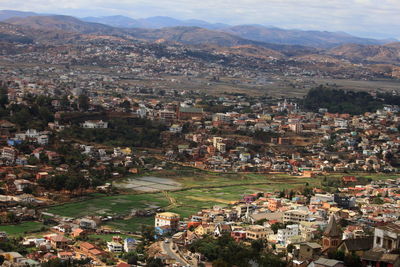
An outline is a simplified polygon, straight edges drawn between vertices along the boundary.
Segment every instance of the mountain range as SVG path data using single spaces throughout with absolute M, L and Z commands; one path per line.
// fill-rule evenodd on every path
M 101 24 L 121 29 L 136 29 L 137 33 L 143 35 L 145 31 L 142 29 L 147 29 L 149 33 L 160 36 L 161 29 L 178 27 L 178 32 L 182 31 L 184 35 L 188 35 L 190 31 L 199 34 L 199 28 L 206 29 L 200 32 L 208 36 L 212 35 L 218 39 L 224 39 L 233 36 L 242 38 L 234 41 L 243 45 L 243 40 L 253 41 L 255 43 L 247 43 L 245 44 L 269 43 L 285 45 L 294 45 L 307 46 L 317 48 L 331 48 L 349 43 L 365 45 L 379 45 L 397 41 L 398 40 L 381 40 L 357 37 L 343 32 L 311 31 L 282 29 L 270 26 L 254 25 L 241 25 L 233 26 L 221 23 L 210 23 L 200 20 L 179 20 L 174 18 L 162 16 L 153 17 L 142 19 L 135 19 L 125 16 L 116 15 L 118 16 L 91 17 L 79 18 L 80 22 L 85 22 Z M 66 16 L 57 16 L 18 11 L 2 10 L 0 13 L 0 21 L 7 21 L 16 24 L 25 24 L 28 22 L 23 20 L 29 17 L 35 27 L 37 27 L 38 17 L 62 17 L 66 20 L 72 17 Z M 77 22 L 69 21 L 73 23 L 77 26 Z M 173 38 L 177 40 L 182 38 Z M 212 44 L 216 43 L 215 40 Z
M 304 61 L 339 62 L 343 59 L 356 63 L 392 64 L 400 65 L 400 43 L 382 44 L 382 41 L 355 37 L 348 34 L 310 31 L 291 31 L 274 28 L 268 28 L 257 25 L 246 25 L 230 27 L 215 30 L 194 26 L 181 26 L 156 28 L 117 27 L 95 22 L 87 22 L 71 16 L 55 15 L 23 16 L 24 14 L 16 13 L 9 14 L 3 11 L 0 16 L 7 19 L 0 23 L 0 41 L 27 43 L 42 41 L 51 44 L 56 42 L 60 43 L 71 42 L 88 38 L 115 38 L 127 42 L 135 41 L 162 42 L 175 43 L 225 51 L 231 53 L 254 56 L 262 58 L 272 57 L 278 59 L 284 58 Z M 19 16 L 9 17 L 13 14 L 17 14 Z

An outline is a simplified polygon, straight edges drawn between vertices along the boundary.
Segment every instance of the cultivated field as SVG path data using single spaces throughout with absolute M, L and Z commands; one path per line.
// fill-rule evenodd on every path
M 25 222 L 23 223 L 14 225 L 10 225 L 0 226 L 0 232 L 6 232 L 8 236 L 12 237 L 16 237 L 25 236 L 27 232 L 28 233 L 36 232 L 41 231 L 44 227 L 45 226 L 41 223 L 37 222 Z
M 142 225 L 151 225 L 155 222 L 153 216 L 147 217 L 130 217 L 131 211 L 142 209 L 151 209 L 159 206 L 166 210 L 178 213 L 183 217 L 187 217 L 204 208 L 210 208 L 215 205 L 226 206 L 230 203 L 240 200 L 243 195 L 258 192 L 271 192 L 285 190 L 302 190 L 306 184 L 311 187 L 320 187 L 324 176 L 320 176 L 316 178 L 306 178 L 280 174 L 224 174 L 201 171 L 189 168 L 181 170 L 168 170 L 155 173 L 145 173 L 143 177 L 129 178 L 148 182 L 150 176 L 152 182 L 160 182 L 171 181 L 182 186 L 171 191 L 137 193 L 137 187 L 125 189 L 124 194 L 113 196 L 96 195 L 94 198 L 79 202 L 66 204 L 49 208 L 48 212 L 62 216 L 77 218 L 89 215 L 104 215 L 108 216 L 123 215 L 126 219 L 115 220 L 107 223 L 108 226 L 125 231 L 138 231 Z M 352 174 L 361 177 L 376 179 L 394 179 L 399 175 L 363 174 Z M 326 179 L 337 179 L 345 174 L 333 174 L 326 177 Z M 124 179 L 121 183 L 127 182 Z

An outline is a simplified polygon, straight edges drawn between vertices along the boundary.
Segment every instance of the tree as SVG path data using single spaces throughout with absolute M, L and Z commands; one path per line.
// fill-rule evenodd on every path
M 132 254 L 128 257 L 127 258 L 127 263 L 133 265 L 137 265 L 138 259 L 138 257 L 136 253 L 133 254 Z
M 16 217 L 14 213 L 12 212 L 7 212 L 6 218 L 7 222 L 12 223 L 16 222 Z
M 340 250 L 335 250 L 337 251 L 328 252 L 328 257 L 331 259 L 339 260 L 340 261 L 344 261 L 345 255 L 344 251 Z
M 87 111 L 89 108 L 89 97 L 86 95 L 83 94 L 78 97 L 78 108 L 84 111 Z
M 7 87 L 3 82 L 0 86 L 0 107 L 5 108 L 5 107 L 8 103 L 8 89 Z
M 272 253 L 266 253 L 262 255 L 258 263 L 259 263 L 260 266 L 267 267 L 285 267 L 286 265 L 287 264 L 283 261 L 277 256 Z
M 372 202 L 374 204 L 380 205 L 384 204 L 384 201 L 379 197 L 375 197 Z
M 155 235 L 156 235 L 154 227 L 150 226 L 143 225 L 142 228 L 142 235 L 145 240 L 150 241 L 150 242 L 155 240 Z
M 276 222 L 278 223 L 275 223 L 271 225 L 271 229 L 274 233 L 275 234 L 277 233 L 279 229 L 285 229 L 286 227 L 286 225 L 282 223 Z
M 128 112 L 129 111 L 131 107 L 131 103 L 127 100 L 124 100 L 120 105 L 120 107 L 124 108 L 125 112 Z
M 294 245 L 293 244 L 289 244 L 286 249 L 288 253 L 292 253 L 294 248 Z
M 363 266 L 362 265 L 362 263 L 360 257 L 353 252 L 354 253 L 348 254 L 344 257 L 344 262 L 346 266 L 359 267 Z
M 148 267 L 158 267 L 165 266 L 160 258 L 151 258 L 147 260 L 146 265 Z
M 256 253 L 260 253 L 265 247 L 265 241 L 262 239 L 256 239 L 258 240 L 253 240 L 251 243 L 251 247 Z
M 213 260 L 212 265 L 214 267 L 229 267 L 230 265 L 222 259 L 218 259 L 214 261 Z

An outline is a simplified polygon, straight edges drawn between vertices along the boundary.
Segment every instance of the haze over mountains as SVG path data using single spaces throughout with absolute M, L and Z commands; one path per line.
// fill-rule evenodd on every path
M 132 29 L 132 28 L 149 29 L 155 30 L 150 32 L 160 35 L 159 29 L 177 27 L 192 27 L 183 31 L 186 35 L 190 30 L 194 30 L 197 34 L 199 33 L 195 27 L 215 31 L 214 36 L 220 35 L 219 39 L 223 39 L 227 37 L 225 33 L 248 40 L 258 42 L 279 44 L 308 46 L 320 48 L 331 48 L 349 43 L 372 45 L 379 45 L 396 41 L 398 40 L 379 40 L 368 38 L 362 38 L 341 32 L 290 30 L 273 27 L 268 27 L 260 25 L 241 25 L 233 26 L 221 23 L 210 23 L 200 20 L 180 20 L 173 18 L 160 16 L 141 19 L 134 19 L 129 17 L 116 15 L 118 16 L 94 17 L 79 18 L 79 20 L 87 22 L 103 24 L 117 28 Z M 4 21 L 13 18 L 10 22 L 17 24 L 27 24 L 28 20 L 21 20 L 20 22 L 15 18 L 25 18 L 35 16 L 50 16 L 39 13 L 3 10 L 0 13 L 0 21 Z M 38 23 L 38 18 L 30 18 L 34 25 Z M 210 35 L 210 31 L 203 31 L 204 34 Z M 69 16 L 62 16 L 64 20 L 68 20 Z M 243 41 L 236 41 L 240 43 Z M 72 23 L 77 23 L 70 21 Z
M 31 42 L 41 40 L 64 42 L 68 38 L 72 40 L 79 40 L 84 35 L 110 36 L 130 41 L 134 40 L 156 42 L 163 41 L 203 47 L 216 47 L 229 48 L 231 53 L 238 53 L 262 57 L 267 57 L 271 56 L 275 58 L 304 56 L 300 60 L 310 60 L 331 61 L 333 56 L 336 60 L 345 59 L 355 63 L 366 62 L 393 64 L 400 64 L 400 43 L 385 44 L 389 41 L 355 37 L 345 33 L 322 32 L 316 31 L 287 30 L 257 25 L 249 25 L 231 26 L 220 24 L 210 24 L 206 22 L 193 20 L 181 21 L 165 17 L 155 17 L 147 19 L 136 20 L 121 16 L 117 16 L 98 18 L 85 18 L 84 20 L 69 16 L 57 15 L 40 15 L 29 12 L 5 11 L 0 12 L 0 41 Z

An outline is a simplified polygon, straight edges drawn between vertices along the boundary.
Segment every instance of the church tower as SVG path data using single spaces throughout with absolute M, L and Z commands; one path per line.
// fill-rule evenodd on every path
M 322 240 L 323 246 L 323 250 L 325 251 L 333 249 L 336 249 L 339 245 L 341 240 L 342 234 L 334 215 L 331 215 L 327 226 L 323 234 L 323 238 Z

